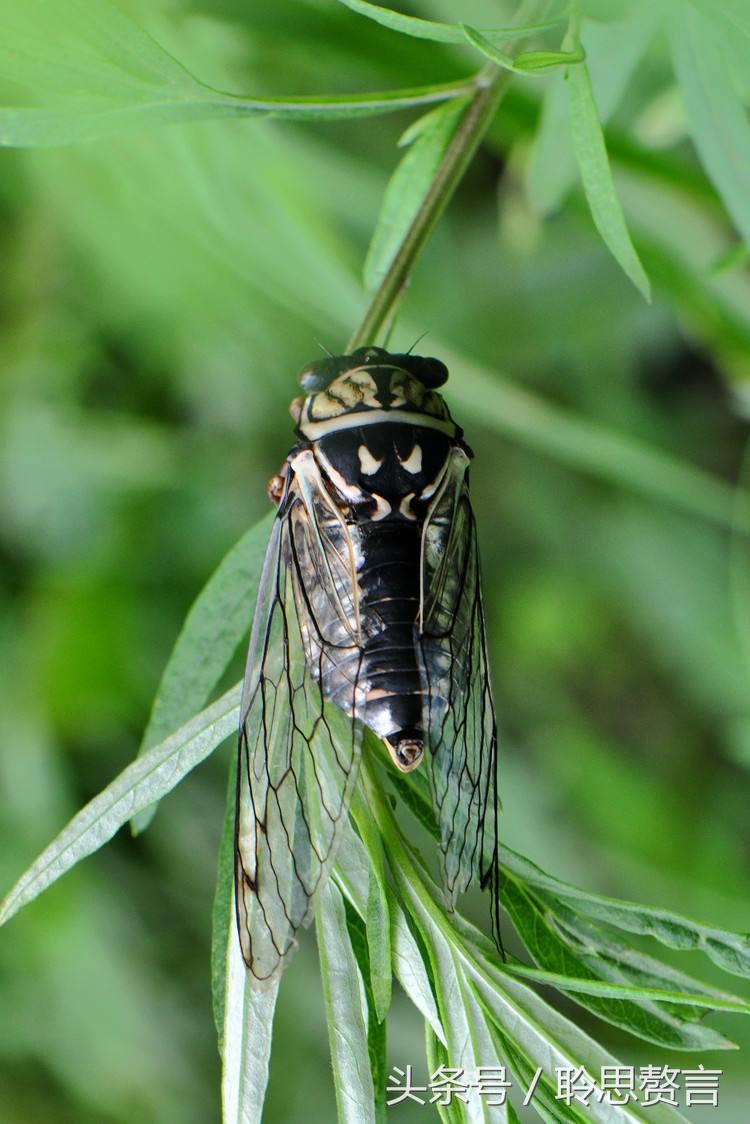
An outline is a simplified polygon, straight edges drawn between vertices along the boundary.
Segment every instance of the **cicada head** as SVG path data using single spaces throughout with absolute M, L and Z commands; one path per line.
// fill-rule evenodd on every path
M 299 381 L 307 394 L 300 413 L 298 431 L 301 436 L 314 440 L 334 429 L 386 419 L 398 412 L 417 418 L 429 419 L 432 426 L 443 430 L 453 436 L 457 431 L 444 400 L 436 391 L 448 378 L 447 366 L 437 359 L 409 354 L 393 353 L 377 347 L 362 347 L 348 355 L 327 357 L 306 366 L 300 374 Z

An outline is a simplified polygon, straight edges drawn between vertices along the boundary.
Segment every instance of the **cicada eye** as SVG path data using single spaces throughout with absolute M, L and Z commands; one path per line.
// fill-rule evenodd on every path
M 435 389 L 445 384 L 449 375 L 446 365 L 438 359 L 405 353 L 393 356 L 393 360 L 401 367 L 418 379 L 427 389 Z
M 302 369 L 298 376 L 298 382 L 306 392 L 312 393 L 324 390 L 331 380 L 332 374 L 330 359 L 322 359 L 309 364 Z
M 432 358 L 420 358 L 414 368 L 414 372 L 426 388 L 431 389 L 435 389 L 445 384 L 448 378 L 449 374 L 447 367 L 442 361 Z

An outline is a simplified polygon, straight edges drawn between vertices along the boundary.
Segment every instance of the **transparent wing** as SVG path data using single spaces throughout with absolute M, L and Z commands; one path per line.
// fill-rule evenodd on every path
M 242 702 L 237 789 L 235 887 L 238 930 L 245 963 L 258 981 L 272 979 L 281 969 L 295 944 L 295 933 L 311 920 L 315 895 L 329 873 L 356 778 L 360 751 L 361 725 L 335 705 L 324 705 L 320 682 L 342 663 L 348 668 L 351 699 L 356 699 L 359 653 L 343 603 L 353 597 L 344 559 L 348 552 L 330 540 L 332 531 L 341 528 L 320 496 L 293 477 L 268 547 L 250 643 Z M 327 527 L 320 515 L 327 511 L 331 522 Z
M 475 519 L 470 504 L 466 479 L 467 457 L 457 449 L 424 527 L 422 553 L 422 589 L 421 658 L 428 703 L 428 756 L 433 802 L 440 829 L 443 874 L 450 905 L 475 876 L 491 891 L 493 932 L 500 946 L 499 911 L 497 732 L 489 671 Z

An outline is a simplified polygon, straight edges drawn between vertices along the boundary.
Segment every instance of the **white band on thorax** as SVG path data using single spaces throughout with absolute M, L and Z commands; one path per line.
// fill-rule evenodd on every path
M 317 421 L 306 420 L 300 424 L 299 429 L 304 436 L 313 441 L 318 440 L 334 432 L 382 423 L 404 424 L 438 431 L 455 438 L 458 428 L 454 422 L 422 413 L 398 410 L 378 410 L 356 411 Z

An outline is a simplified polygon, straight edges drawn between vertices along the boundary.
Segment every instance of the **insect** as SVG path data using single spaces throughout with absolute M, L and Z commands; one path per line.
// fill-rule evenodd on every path
M 397 771 L 426 768 L 439 829 L 443 881 L 450 906 L 475 876 L 491 889 L 494 932 L 498 941 L 497 737 L 487 658 L 475 522 L 468 495 L 468 467 L 472 454 L 438 390 L 448 378 L 447 367 L 437 359 L 367 347 L 312 363 L 299 374 L 305 395 L 291 402 L 297 440 L 268 491 L 278 508 L 260 582 L 243 690 L 237 787 L 235 887 L 238 931 L 244 959 L 257 981 L 271 979 L 281 970 L 294 944 L 297 931 L 311 920 L 315 895 L 331 869 L 357 776 L 364 726 L 383 740 Z

